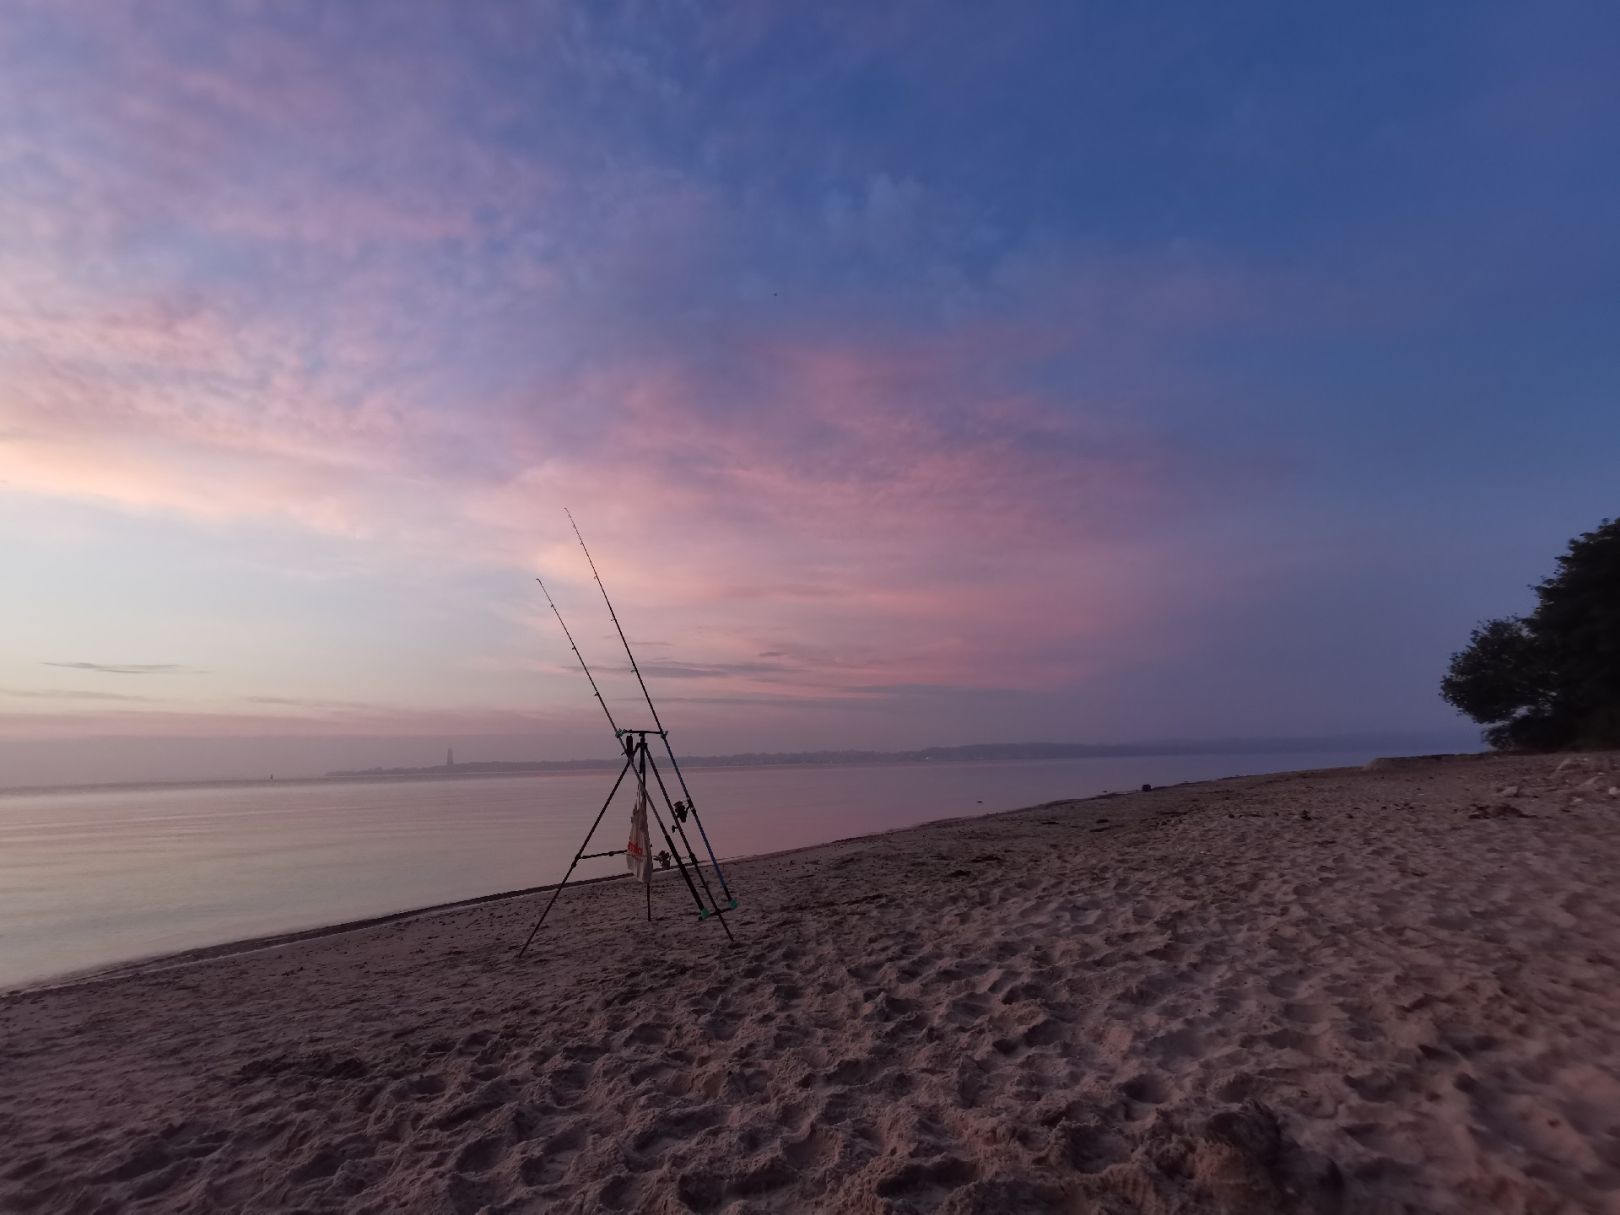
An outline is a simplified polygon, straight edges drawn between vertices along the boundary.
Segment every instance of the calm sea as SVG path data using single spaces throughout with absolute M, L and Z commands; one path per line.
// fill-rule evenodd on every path
M 544 884 L 560 879 L 612 781 L 612 773 L 594 772 L 468 779 L 320 783 L 0 794 L 0 988 L 111 963 Z M 945 818 L 1011 809 L 1065 797 L 1238 774 L 1360 764 L 1370 755 L 1296 753 L 836 767 L 703 769 L 686 774 L 721 861 Z M 628 817 L 628 799 L 622 790 L 592 849 L 621 847 Z M 618 858 L 581 864 L 579 877 L 622 871 Z

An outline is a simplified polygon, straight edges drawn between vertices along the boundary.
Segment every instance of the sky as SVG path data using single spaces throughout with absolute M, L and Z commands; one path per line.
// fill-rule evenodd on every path
M 1620 11 L 1607 4 L 1026 3 L 152 3 L 7 0 L 0 16 L 0 784 L 311 773 L 381 764 L 608 755 L 614 743 L 533 578 L 543 576 L 624 725 L 649 724 L 563 508 L 579 520 L 678 748 L 688 753 L 1411 731 L 1467 733 L 1435 688 L 1477 621 L 1522 609 L 1568 538 L 1620 512 Z

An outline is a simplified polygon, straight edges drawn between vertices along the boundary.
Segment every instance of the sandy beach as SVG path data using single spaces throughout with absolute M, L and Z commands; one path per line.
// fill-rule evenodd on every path
M 0 1210 L 33 1212 L 274 1210 L 439 1211 L 1620 1212 L 1620 797 L 1614 756 L 1433 762 L 1212 782 L 959 820 L 734 864 L 736 946 L 665 878 L 654 887 L 655 924 L 642 922 L 641 890 L 621 880 L 567 891 L 528 957 L 514 958 L 542 897 L 528 895 L 240 952 L 168 961 L 0 1000 Z

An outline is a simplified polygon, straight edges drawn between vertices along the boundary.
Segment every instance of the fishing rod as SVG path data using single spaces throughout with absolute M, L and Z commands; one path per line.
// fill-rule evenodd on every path
M 604 711 L 617 738 L 621 733 L 587 665 L 557 607 L 541 579 L 537 575 L 535 579 L 540 586 L 551 609 L 558 620 L 567 640 L 588 680 L 593 693 Z
M 564 509 L 588 562 L 594 578 L 598 585 L 614 625 L 627 654 L 628 659 L 646 700 L 657 730 L 663 732 L 662 724 L 618 618 L 580 531 L 570 511 L 565 507 Z
M 724 907 L 715 899 L 682 825 L 684 818 L 690 815 L 702 831 L 702 825 L 690 803 L 671 803 L 662 778 L 648 750 L 647 735 L 653 732 L 664 738 L 667 752 L 669 744 L 631 653 L 630 658 L 657 725 L 655 730 L 619 728 L 591 671 L 542 579 L 536 576 L 536 580 L 578 661 L 623 753 L 625 761 L 614 784 L 562 879 L 554 888 L 551 896 L 517 955 L 521 959 L 532 944 L 561 893 L 568 884 L 581 861 L 627 854 L 637 847 L 637 834 L 645 835 L 645 822 L 638 829 L 633 816 L 632 841 L 626 848 L 590 853 L 586 852 L 614 798 L 627 776 L 633 776 L 638 790 L 638 806 L 644 806 L 659 827 L 668 850 L 658 858 L 665 869 L 673 861 L 697 907 L 700 919 L 717 918 L 731 941 L 736 941 L 731 929 L 725 920 L 724 912 L 738 906 L 733 896 L 728 907 Z M 684 846 L 691 865 L 690 870 L 649 793 L 647 775 L 649 771 L 655 775 L 660 793 L 673 814 L 675 831 Z M 638 874 L 646 885 L 647 913 L 649 922 L 652 918 L 650 862 L 641 855 L 641 864 L 650 866 Z M 603 587 L 603 594 L 628 655 L 630 648 Z M 709 854 L 718 875 L 719 867 L 710 846 Z M 601 582 L 592 560 L 591 567 L 600 588 Z M 704 895 L 699 893 L 698 884 L 703 886 Z M 709 847 L 706 833 L 703 841 Z
M 696 811 L 694 802 L 646 684 L 595 564 L 571 511 L 564 509 L 598 586 L 652 716 L 658 733 L 662 738 L 673 769 L 685 800 L 684 808 L 696 823 L 713 867 L 727 898 L 735 905 L 735 897 L 730 890 L 701 820 Z

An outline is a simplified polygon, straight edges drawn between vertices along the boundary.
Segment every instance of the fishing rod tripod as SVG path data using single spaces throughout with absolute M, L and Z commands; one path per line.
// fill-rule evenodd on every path
M 723 904 L 715 895 L 684 829 L 688 818 L 701 828 L 695 809 L 689 802 L 672 800 L 646 739 L 655 734 L 669 744 L 664 730 L 617 730 L 626 760 L 560 884 L 555 889 L 517 957 L 524 956 L 580 861 L 627 854 L 628 848 L 595 852 L 586 851 L 626 776 L 634 776 L 639 796 L 646 802 L 665 844 L 666 854 L 672 859 L 695 902 L 700 920 L 717 918 L 731 941 L 736 940 L 724 918 L 726 912 L 737 908 L 737 898 L 729 896 Z M 675 831 L 686 851 L 685 859 L 650 792 L 647 781 L 650 773 Z M 646 885 L 646 912 L 649 923 L 652 919 L 650 871 Z M 725 882 L 716 865 L 716 876 Z
M 631 839 L 627 848 L 591 853 L 586 850 L 626 776 L 634 775 L 638 792 L 638 817 L 642 806 L 651 811 L 666 845 L 664 856 L 672 859 L 697 906 L 700 920 L 718 919 L 731 942 L 736 940 L 723 916 L 738 906 L 710 842 L 664 728 L 623 629 L 573 516 L 565 510 L 608 610 L 656 727 L 652 729 L 620 729 L 543 580 L 536 578 L 610 725 L 626 762 L 569 867 L 518 954 L 522 958 L 581 860 L 629 854 L 635 848 L 647 894 L 647 919 L 651 920 L 651 860 L 638 852 L 645 846 L 637 837 L 637 819 L 633 818 Z M 681 798 L 673 800 L 647 742 L 649 737 L 660 738 Z M 722 896 L 716 897 L 686 831 L 688 820 L 696 827 Z M 673 838 L 648 788 L 647 777 L 651 774 L 675 832 Z M 684 859 L 674 837 L 687 849 Z M 661 859 L 664 869 L 670 861 Z

